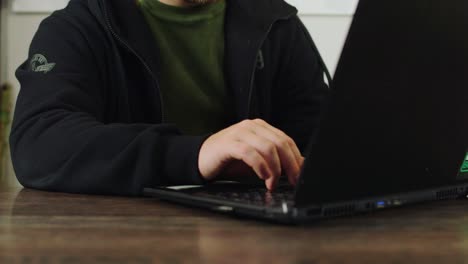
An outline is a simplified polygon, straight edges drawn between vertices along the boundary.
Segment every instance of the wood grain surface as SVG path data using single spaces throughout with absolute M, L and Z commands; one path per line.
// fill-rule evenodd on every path
M 293 263 L 302 264 L 313 263 L 451 263 L 468 263 L 468 201 L 462 200 L 430 203 L 350 217 L 346 217 L 323 221 L 304 226 L 285 226 L 245 219 L 239 219 L 200 210 L 182 207 L 149 198 L 135 198 L 81 195 L 43 192 L 29 189 L 3 188 L 0 192 L 0 263 L 190 263 Z

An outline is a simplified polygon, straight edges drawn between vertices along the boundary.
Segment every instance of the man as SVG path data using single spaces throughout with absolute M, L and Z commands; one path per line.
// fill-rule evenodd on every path
M 218 179 L 230 179 L 236 175 L 257 176 L 264 181 L 268 189 L 273 190 L 281 175 L 286 175 L 292 185 L 296 183 L 304 159 L 302 155 L 311 134 L 317 129 L 319 110 L 328 90 L 323 79 L 324 72 L 307 31 L 296 15 L 297 10 L 281 0 L 71 0 L 66 9 L 56 12 L 42 22 L 31 44 L 29 58 L 16 72 L 21 85 L 10 140 L 13 163 L 18 180 L 26 187 L 63 192 L 129 195 L 140 195 L 143 188 L 160 185 L 202 184 Z

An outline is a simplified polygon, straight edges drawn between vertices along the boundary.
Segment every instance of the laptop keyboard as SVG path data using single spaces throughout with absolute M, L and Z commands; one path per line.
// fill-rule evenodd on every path
M 287 185 L 283 186 L 279 186 L 274 192 L 270 192 L 263 187 L 237 188 L 233 188 L 233 190 L 227 190 L 222 188 L 219 190 L 214 189 L 210 190 L 202 191 L 198 191 L 192 194 L 203 196 L 210 198 L 215 198 L 224 200 L 232 202 L 236 202 L 241 203 L 259 206 L 281 206 L 285 202 L 289 204 L 294 203 L 294 187 Z

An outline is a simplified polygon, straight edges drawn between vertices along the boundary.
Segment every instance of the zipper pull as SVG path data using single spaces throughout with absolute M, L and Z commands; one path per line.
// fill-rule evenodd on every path
M 262 50 L 259 50 L 259 51 L 257 55 L 257 62 L 256 67 L 259 71 L 260 70 L 264 69 L 265 66 L 263 54 Z

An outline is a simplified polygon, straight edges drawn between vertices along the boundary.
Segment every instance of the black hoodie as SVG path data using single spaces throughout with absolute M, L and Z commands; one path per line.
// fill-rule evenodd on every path
M 165 123 L 162 102 L 158 87 L 159 69 L 157 46 L 147 25 L 134 0 L 71 0 L 67 8 L 55 12 L 42 22 L 30 46 L 29 58 L 16 72 L 21 85 L 10 138 L 12 159 L 17 178 L 26 187 L 52 191 L 101 194 L 140 195 L 143 187 L 184 184 L 204 184 L 198 170 L 198 152 L 206 136 L 189 136 L 181 134 L 175 125 Z M 225 74 L 228 90 L 236 115 L 231 124 L 250 118 L 261 118 L 282 130 L 293 138 L 303 151 L 311 135 L 317 129 L 319 110 L 328 90 L 324 82 L 324 70 L 308 33 L 296 14 L 297 10 L 281 0 L 227 0 L 225 28 Z

